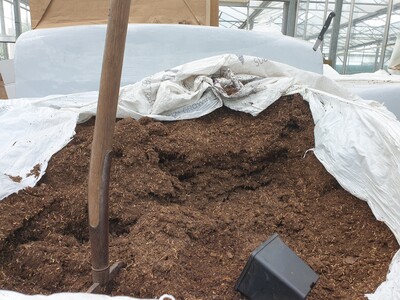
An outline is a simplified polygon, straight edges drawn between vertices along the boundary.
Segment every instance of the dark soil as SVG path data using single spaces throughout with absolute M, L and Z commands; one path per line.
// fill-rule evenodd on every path
M 308 104 L 297 95 L 281 99 L 257 117 L 223 108 L 197 120 L 164 123 L 145 118 L 138 121 L 131 119 L 120 120 L 116 125 L 110 192 L 110 260 L 123 260 L 127 265 L 117 277 L 113 286 L 113 294 L 145 298 L 156 297 L 168 292 L 178 299 L 242 299 L 241 295 L 234 291 L 234 286 L 252 251 L 276 231 L 287 245 L 321 276 L 308 299 L 363 299 L 364 293 L 373 292 L 384 279 L 391 259 L 398 247 L 395 238 L 384 224 L 376 221 L 366 203 L 357 199 L 342 189 L 311 152 L 304 156 L 306 151 L 314 146 L 313 123 Z M 83 292 L 91 285 L 89 244 L 87 218 L 87 179 L 94 119 L 77 127 L 77 134 L 71 142 L 51 159 L 47 172 L 36 188 L 27 189 L 0 202 L 0 288 L 31 294 L 67 291 Z

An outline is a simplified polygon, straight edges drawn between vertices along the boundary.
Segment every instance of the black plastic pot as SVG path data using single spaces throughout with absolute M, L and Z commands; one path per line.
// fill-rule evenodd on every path
M 275 234 L 256 249 L 252 253 L 235 286 L 235 290 L 240 292 L 251 300 L 290 300 L 305 299 L 317 281 L 319 276 L 290 249 L 283 242 L 276 233 Z

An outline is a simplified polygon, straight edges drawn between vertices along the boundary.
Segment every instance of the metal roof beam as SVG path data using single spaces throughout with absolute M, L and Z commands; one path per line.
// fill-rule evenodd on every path
M 270 5 L 271 3 L 271 1 L 263 1 L 256 9 L 256 10 L 251 13 L 248 17 L 239 27 L 241 29 L 243 29 L 247 27 L 248 22 L 250 22 L 253 20 L 262 13 L 263 9 L 264 9 Z

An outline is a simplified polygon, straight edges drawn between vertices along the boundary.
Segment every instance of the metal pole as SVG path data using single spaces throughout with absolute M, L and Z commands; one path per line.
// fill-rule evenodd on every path
M 332 31 L 331 38 L 329 54 L 329 59 L 332 63 L 332 67 L 336 70 L 337 51 L 338 45 L 338 41 L 340 29 L 341 16 L 342 14 L 343 0 L 336 0 L 335 7 L 335 13 L 336 15 L 333 21 Z
M 296 26 L 297 6 L 297 0 L 290 0 L 288 6 L 287 25 L 286 35 L 294 37 L 295 33 Z
M 5 36 L 6 35 L 5 24 L 5 20 L 4 11 L 3 2 L 4 1 L 0 0 L 0 23 L 1 35 Z M 9 58 L 8 47 L 7 43 L 1 43 L 1 46 L 3 50 L 4 59 L 8 59 Z
M 299 16 L 300 6 L 300 1 L 302 0 L 295 0 L 296 9 L 295 10 L 295 19 L 294 34 L 298 35 L 297 34 L 297 32 L 298 22 L 297 17 Z
M 388 0 L 387 16 L 385 26 L 382 44 L 381 49 L 379 65 L 379 69 L 383 69 L 384 65 L 385 56 L 389 33 L 391 17 L 391 15 L 393 7 L 393 0 Z
M 287 35 L 288 23 L 289 4 L 288 2 L 284 2 L 283 7 L 282 25 L 282 34 Z
M 308 18 L 309 4 L 309 0 L 307 0 L 306 4 L 305 17 L 304 25 L 303 40 L 306 40 L 307 29 L 308 23 Z
M 353 20 L 353 16 L 355 4 L 355 0 L 352 0 L 351 3 L 349 15 L 349 19 L 347 31 L 346 40 L 345 46 L 344 53 L 343 65 L 342 74 L 346 74 L 347 68 L 348 54 L 350 41 L 351 37 L 351 33 Z
M 246 29 L 249 30 L 249 21 L 250 13 L 249 9 L 250 11 L 249 4 L 250 6 L 250 1 L 248 1 L 247 4 L 247 16 Z
M 14 9 L 14 13 L 15 31 L 15 35 L 16 39 L 21 35 L 22 31 L 21 23 L 20 6 L 20 0 L 15 0 L 13 1 Z
M 249 26 L 249 30 L 253 30 L 254 26 L 254 19 L 251 19 L 250 22 Z
M 375 57 L 374 70 L 377 70 L 378 68 L 378 62 L 380 55 L 379 56 L 380 50 L 379 45 L 376 45 L 376 52 Z

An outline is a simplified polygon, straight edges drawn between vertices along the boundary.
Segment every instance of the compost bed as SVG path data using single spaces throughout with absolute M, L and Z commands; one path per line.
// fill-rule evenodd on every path
M 234 285 L 252 251 L 276 231 L 285 243 L 321 276 L 308 299 L 362 299 L 365 292 L 373 292 L 384 279 L 391 259 L 398 247 L 394 237 L 384 224 L 376 221 L 367 204 L 344 191 L 311 152 L 304 153 L 314 146 L 313 122 L 307 102 L 296 95 L 282 98 L 257 117 L 223 108 L 199 119 L 175 122 L 160 122 L 147 118 L 139 120 L 125 119 L 117 122 L 114 139 L 114 153 L 110 191 L 110 261 L 123 260 L 127 265 L 113 283 L 113 294 L 147 298 L 169 293 L 180 299 L 242 299 L 241 295 L 234 291 Z M 27 293 L 52 293 L 64 291 L 84 292 L 91 284 L 87 215 L 87 180 L 94 119 L 78 126 L 74 139 L 51 159 L 46 174 L 35 188 L 29 188 L 0 202 L 0 288 Z

